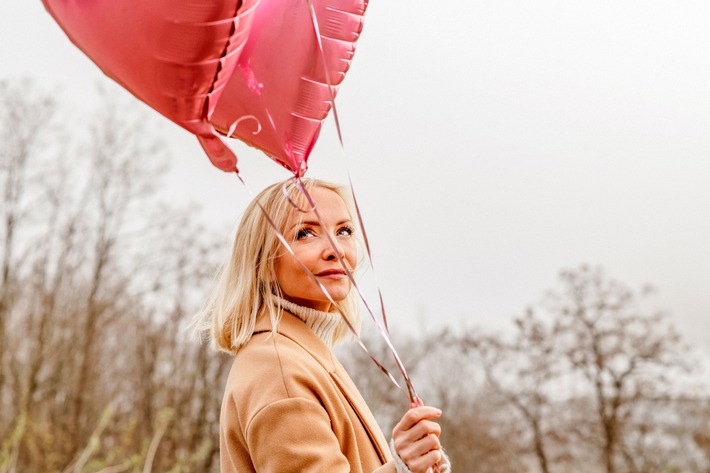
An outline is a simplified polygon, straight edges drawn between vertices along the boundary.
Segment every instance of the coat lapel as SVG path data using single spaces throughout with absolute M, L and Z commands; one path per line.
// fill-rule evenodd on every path
M 351 379 L 342 366 L 338 363 L 337 369 L 330 373 L 333 379 L 357 415 L 368 434 L 372 444 L 375 448 L 380 460 L 384 465 L 389 459 L 389 450 L 387 446 L 387 442 L 375 418 Z

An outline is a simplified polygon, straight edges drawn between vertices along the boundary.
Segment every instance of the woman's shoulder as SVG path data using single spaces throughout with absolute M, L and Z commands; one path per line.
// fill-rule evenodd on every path
M 316 358 L 300 344 L 279 333 L 264 332 L 255 334 L 236 354 L 228 377 L 225 395 L 230 397 L 236 404 L 263 405 L 285 399 L 299 397 L 316 400 L 324 386 L 329 384 L 329 373 Z

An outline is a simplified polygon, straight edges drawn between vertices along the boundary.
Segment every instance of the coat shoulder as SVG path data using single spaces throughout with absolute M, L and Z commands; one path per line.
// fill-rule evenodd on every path
M 240 407 L 253 413 L 272 403 L 291 398 L 301 398 L 318 401 L 324 390 L 331 389 L 332 383 L 327 369 L 310 353 L 300 345 L 286 336 L 269 333 L 256 334 L 236 355 L 228 377 L 225 393 L 225 401 L 230 400 Z

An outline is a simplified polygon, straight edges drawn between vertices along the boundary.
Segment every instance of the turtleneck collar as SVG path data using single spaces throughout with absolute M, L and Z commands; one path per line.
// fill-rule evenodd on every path
M 337 312 L 325 312 L 302 306 L 274 295 L 274 300 L 278 306 L 294 315 L 304 322 L 327 346 L 332 347 L 335 331 L 341 322 L 341 315 Z

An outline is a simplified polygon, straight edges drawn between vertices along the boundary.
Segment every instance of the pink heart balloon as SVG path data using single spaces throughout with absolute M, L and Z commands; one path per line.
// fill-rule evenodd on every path
M 109 76 L 141 100 L 171 120 L 197 135 L 213 163 L 219 168 L 232 171 L 236 169 L 236 157 L 222 142 L 209 120 L 229 78 L 245 45 L 258 0 L 43 0 L 45 7 L 75 44 Z
M 210 119 L 218 130 L 230 136 L 234 136 L 261 150 L 299 177 L 306 171 L 308 158 L 331 106 L 331 97 L 328 87 L 328 78 L 333 88 L 334 96 L 350 65 L 355 49 L 355 43 L 362 29 L 367 0 L 311 0 L 320 35 L 321 50 L 315 31 L 308 0 L 261 0 L 252 20 L 251 31 L 232 75 Z

